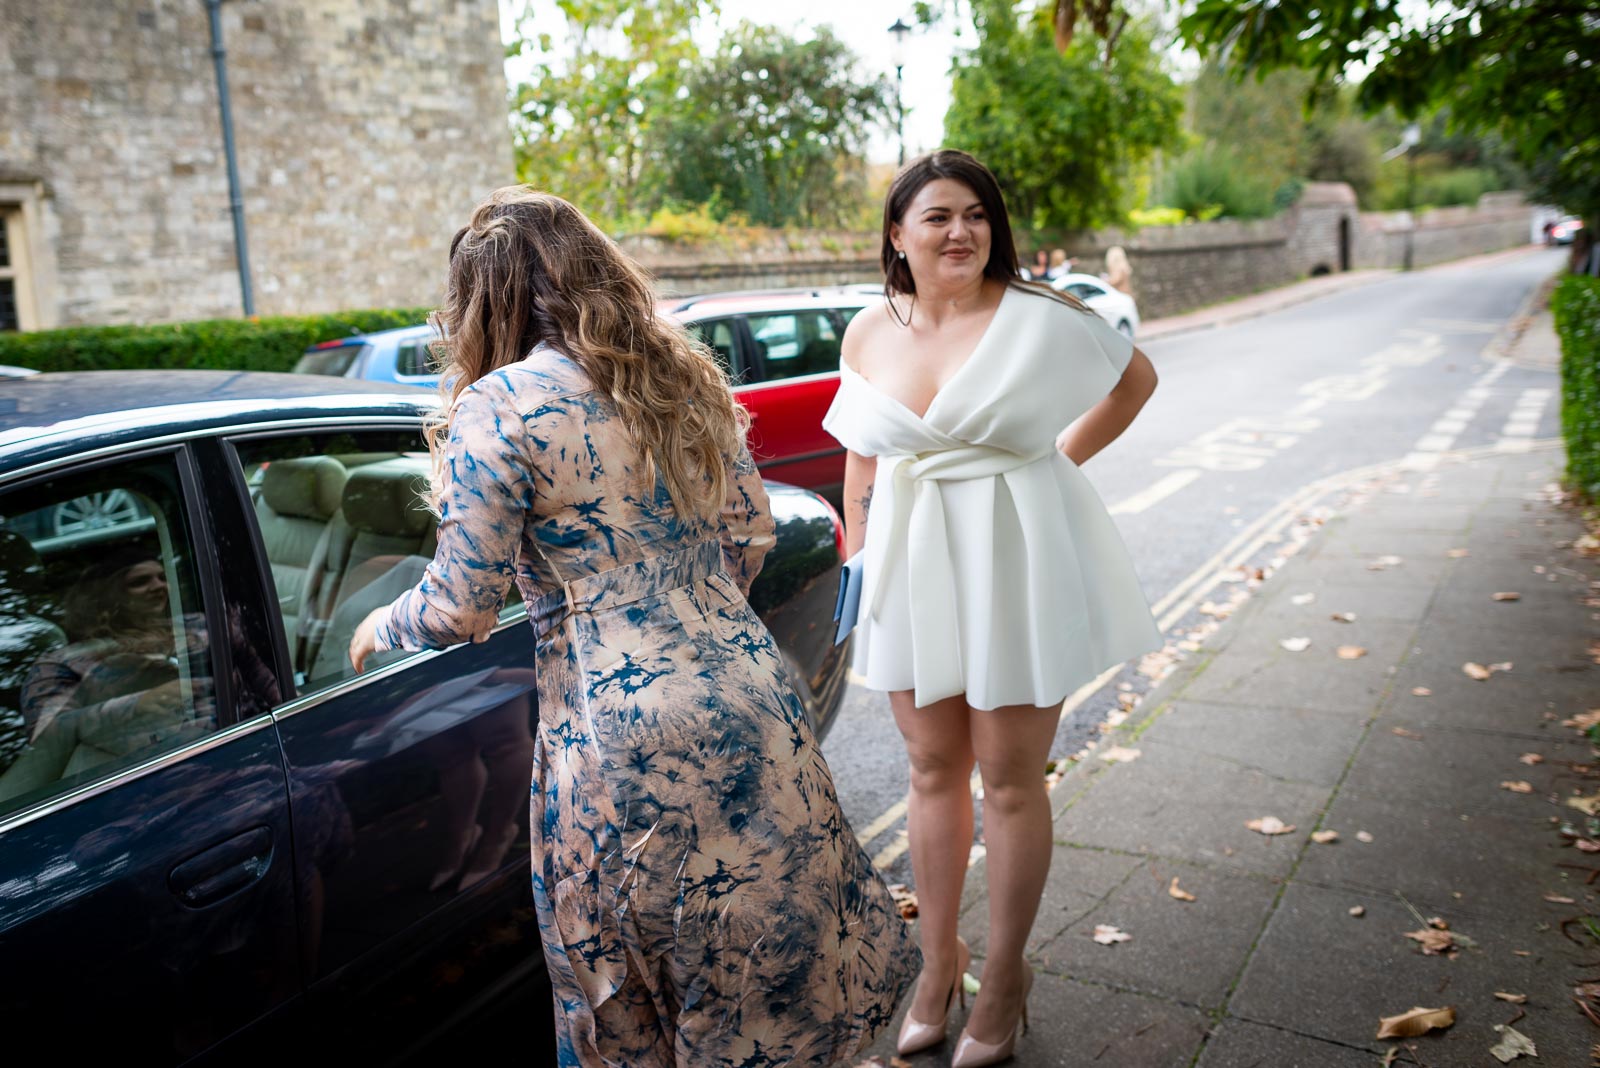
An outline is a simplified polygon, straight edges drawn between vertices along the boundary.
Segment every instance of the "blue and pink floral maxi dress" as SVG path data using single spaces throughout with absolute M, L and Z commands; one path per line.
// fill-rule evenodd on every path
M 559 1064 L 645 1068 L 835 1064 L 860 1050 L 889 1019 L 920 966 L 919 954 L 886 888 L 843 817 L 827 767 L 773 639 L 744 598 L 774 540 L 765 491 L 747 455 L 730 460 L 731 493 L 719 520 L 680 516 L 658 479 L 645 477 L 642 456 L 612 404 L 568 357 L 543 345 L 521 363 L 494 372 L 466 389 L 453 407 L 444 459 L 437 554 L 420 584 L 393 603 L 378 629 L 379 648 L 443 648 L 491 630 L 513 581 L 531 610 L 540 713 L 531 794 L 533 884 L 543 947 L 555 993 Z

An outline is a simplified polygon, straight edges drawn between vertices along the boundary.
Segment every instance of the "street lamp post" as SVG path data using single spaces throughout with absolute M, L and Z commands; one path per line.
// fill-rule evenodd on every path
M 892 60 L 896 74 L 896 129 L 899 146 L 898 162 L 901 167 L 905 165 L 905 141 L 903 127 L 904 114 L 903 87 L 904 38 L 911 32 L 912 28 L 899 17 L 888 29 L 893 38 Z
M 1409 222 L 1403 258 L 1403 270 L 1411 271 L 1414 264 L 1414 235 L 1416 227 L 1415 208 L 1416 146 L 1421 142 L 1420 124 L 1410 123 L 1403 129 L 1400 144 L 1382 155 L 1382 160 L 1386 162 L 1404 154 L 1407 158 L 1406 208 Z

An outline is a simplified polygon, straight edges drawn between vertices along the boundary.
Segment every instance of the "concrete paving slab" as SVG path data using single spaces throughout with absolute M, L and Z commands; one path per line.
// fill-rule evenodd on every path
M 1326 621 L 1279 634 L 1255 625 L 1238 635 L 1225 653 L 1216 657 L 1181 691 L 1181 698 L 1215 703 L 1283 706 L 1346 714 L 1362 719 L 1372 715 L 1391 686 L 1392 676 L 1407 654 L 1415 628 L 1409 624 L 1372 621 L 1355 628 Z M 1279 646 L 1281 640 L 1309 636 L 1313 644 L 1302 652 L 1291 652 Z M 1343 644 L 1364 647 L 1367 655 L 1355 660 L 1339 659 L 1336 649 Z
M 1186 1068 L 1205 1038 L 1210 1020 L 1201 1010 L 1134 993 L 1078 982 L 1039 972 L 1030 1001 L 1030 1028 L 1018 1046 L 1015 1068 L 1083 1068 Z M 952 1012 L 947 1041 L 941 1046 L 908 1059 L 915 1068 L 946 1067 L 967 1014 L 958 1009 Z M 899 1026 L 899 1017 L 868 1053 L 888 1059 L 894 1052 L 894 1036 Z
M 1027 946 L 1027 953 L 1032 957 L 1071 923 L 1085 915 L 1131 875 L 1144 861 L 1138 856 L 1093 849 L 1055 845 L 1052 856 L 1050 874 Z M 962 930 L 976 959 L 985 956 L 987 940 L 988 902 L 985 883 L 984 891 L 972 909 L 963 913 Z M 975 880 L 969 875 L 969 885 Z
M 1183 751 L 1201 753 L 1277 778 L 1330 787 L 1340 780 L 1365 728 L 1355 717 L 1336 716 L 1301 709 L 1209 704 L 1184 700 L 1174 703 L 1138 740 L 1143 749 L 1172 745 Z
M 1457 1008 L 1456 1025 L 1415 1040 L 1418 1060 L 1429 1065 L 1471 1066 L 1496 1064 L 1486 1053 L 1498 1038 L 1491 1026 L 1511 1019 L 1519 1008 L 1494 998 L 1494 991 L 1528 994 L 1527 1019 L 1517 1027 L 1540 1044 L 1541 1063 L 1580 1066 L 1587 1060 L 1591 1026 L 1571 1007 L 1564 991 L 1575 975 L 1565 955 L 1516 956 L 1560 936 L 1535 932 L 1529 923 L 1519 932 L 1481 918 L 1443 917 L 1477 945 L 1453 958 L 1424 955 L 1403 933 L 1423 927 L 1416 916 L 1394 899 L 1356 899 L 1351 894 L 1295 883 L 1288 888 L 1228 1006 L 1232 1015 L 1346 1045 L 1381 1051 L 1392 1043 L 1375 1039 L 1379 1018 L 1404 1012 L 1415 1006 Z M 1363 904 L 1367 912 L 1360 920 L 1347 915 L 1352 904 Z M 1315 944 L 1315 958 L 1307 960 L 1307 944 Z
M 1435 599 L 1434 588 L 1426 585 L 1366 582 L 1354 583 L 1337 583 L 1310 577 L 1308 573 L 1299 573 L 1286 577 L 1281 589 L 1262 610 L 1261 617 L 1288 620 L 1326 620 L 1335 612 L 1353 613 L 1359 621 L 1416 623 L 1423 619 Z M 1294 604 L 1293 597 L 1314 594 L 1314 600 L 1304 605 Z
M 1322 885 L 1356 888 L 1379 895 L 1402 894 L 1420 908 L 1464 907 L 1480 913 L 1500 908 L 1537 911 L 1544 888 L 1561 872 L 1555 864 L 1578 857 L 1563 847 L 1550 825 L 1372 796 L 1343 792 L 1332 802 L 1322 826 L 1339 831 L 1339 843 L 1308 849 L 1293 878 Z M 1361 830 L 1373 835 L 1373 842 L 1363 843 L 1356 837 Z
M 1358 1049 L 1243 1020 L 1228 1018 L 1213 1032 L 1198 1062 L 1199 1068 L 1380 1068 L 1382 1058 L 1368 1049 Z
M 1314 562 L 1314 568 L 1322 579 L 1327 582 L 1384 588 L 1411 585 L 1435 586 L 1444 578 L 1454 561 L 1442 555 L 1457 539 L 1443 539 L 1437 549 L 1424 554 L 1402 552 L 1394 543 L 1401 539 L 1395 538 L 1379 544 L 1390 546 L 1371 552 L 1353 553 L 1329 549 L 1312 557 L 1301 556 Z M 1401 563 L 1380 563 L 1385 556 L 1398 556 Z
M 1276 880 L 1165 860 L 1148 861 L 1103 901 L 1049 942 L 1039 953 L 1043 967 L 1079 979 L 1098 981 L 1209 1008 L 1219 1007 L 1266 920 L 1281 885 Z M 1099 923 L 1113 925 L 1132 936 L 1132 940 L 1107 946 L 1095 942 L 1091 936 Z M 1175 877 L 1180 889 L 1196 896 L 1193 902 L 1175 900 L 1168 891 Z
M 1409 662 L 1396 674 L 1391 697 L 1384 705 L 1382 721 L 1407 724 L 1439 723 L 1462 729 L 1496 731 L 1537 740 L 1560 734 L 1559 722 L 1599 705 L 1600 674 L 1586 669 L 1569 672 L 1536 672 L 1514 665 L 1512 673 L 1480 682 L 1469 678 L 1461 669 L 1467 657 L 1463 655 L 1444 663 L 1437 657 Z M 1415 693 L 1418 688 L 1430 691 L 1425 696 Z
M 1132 763 L 1113 766 L 1092 787 L 1056 817 L 1057 842 L 1145 854 L 1282 877 L 1293 867 L 1297 850 L 1329 796 L 1328 788 L 1284 781 L 1206 755 L 1182 752 L 1171 746 L 1153 750 Z M 1245 828 L 1246 821 L 1270 814 L 1298 828 L 1297 833 L 1267 837 Z

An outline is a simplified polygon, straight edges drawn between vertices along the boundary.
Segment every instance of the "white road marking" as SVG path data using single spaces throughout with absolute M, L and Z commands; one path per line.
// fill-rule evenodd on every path
M 1111 515 L 1137 514 L 1156 504 L 1187 486 L 1201 476 L 1201 470 L 1192 468 L 1173 472 L 1140 492 L 1107 509 Z
M 1505 424 L 1495 447 L 1501 452 L 1525 452 L 1529 450 L 1545 408 L 1552 395 L 1552 390 L 1545 388 L 1533 388 L 1523 390 Z
M 1463 392 L 1453 407 L 1437 420 L 1415 444 L 1401 463 L 1402 468 L 1418 471 L 1429 470 L 1437 465 L 1441 456 L 1452 449 L 1457 438 L 1477 415 L 1491 394 L 1491 388 L 1508 369 L 1509 364 L 1500 362 L 1483 374 Z

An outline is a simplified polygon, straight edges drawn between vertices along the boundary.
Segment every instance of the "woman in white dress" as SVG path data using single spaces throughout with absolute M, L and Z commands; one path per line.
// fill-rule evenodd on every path
M 1051 819 L 1043 773 L 1064 698 L 1107 667 L 1160 646 L 1159 635 L 1118 532 L 1079 467 L 1123 433 L 1154 390 L 1157 377 L 1148 359 L 1080 302 L 1016 278 L 1014 245 L 999 186 L 984 165 L 963 152 L 939 151 L 910 162 L 895 179 L 887 196 L 882 250 L 887 302 L 859 312 L 844 335 L 840 391 L 823 425 L 847 448 L 845 495 L 848 550 L 866 552 L 855 666 L 869 687 L 886 691 L 910 758 L 909 834 L 925 964 L 899 1038 L 902 1054 L 930 1048 L 945 1038 L 948 1010 L 970 956 L 957 934 L 957 912 L 974 834 L 969 776 L 976 762 L 983 780 L 990 914 L 982 988 L 953 1056 L 957 1068 L 999 1063 L 1011 1056 L 1024 1021 L 1031 972 L 1023 956 L 1051 860 Z

